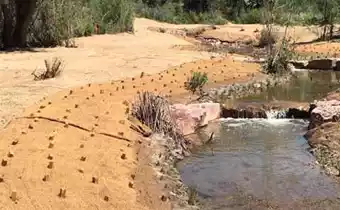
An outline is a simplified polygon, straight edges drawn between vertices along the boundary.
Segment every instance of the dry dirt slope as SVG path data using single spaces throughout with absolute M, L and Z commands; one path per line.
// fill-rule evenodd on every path
M 0 188 L 0 205 L 5 209 L 116 209 L 120 210 L 169 209 L 171 204 L 160 201 L 161 191 L 159 183 L 153 176 L 153 171 L 148 164 L 142 170 L 140 164 L 141 159 L 137 160 L 135 144 L 140 137 L 129 129 L 129 123 L 126 117 L 126 101 L 131 102 L 138 91 L 147 90 L 172 95 L 179 95 L 184 93 L 183 84 L 187 76 L 194 70 L 208 72 L 211 84 L 226 83 L 249 79 L 251 73 L 258 73 L 259 66 L 255 64 L 237 62 L 228 57 L 223 60 L 210 60 L 187 63 L 152 76 L 139 74 L 135 77 L 103 84 L 88 84 L 59 92 L 26 109 L 21 118 L 12 121 L 1 133 L 0 154 L 3 164 L 0 168 L 0 174 L 3 178 Z M 61 188 L 66 189 L 66 198 L 59 198 L 58 193 Z M 18 199 L 15 203 L 10 197 L 12 193 L 16 191 Z M 137 167 L 146 174 L 136 174 Z M 98 183 L 92 183 L 93 177 L 98 178 Z M 122 154 L 126 154 L 126 159 L 122 158 Z M 135 181 L 130 175 L 136 175 Z

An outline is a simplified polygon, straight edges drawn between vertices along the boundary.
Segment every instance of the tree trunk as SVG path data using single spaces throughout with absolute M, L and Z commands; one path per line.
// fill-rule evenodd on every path
M 11 15 L 10 7 L 8 2 L 2 2 L 4 3 L 0 5 L 1 6 L 1 10 L 3 14 L 4 19 L 2 33 L 2 41 L 3 47 L 4 49 L 9 48 L 11 48 L 13 45 L 13 38 L 12 34 L 14 29 L 13 22 Z
M 36 8 L 36 0 L 17 0 L 15 1 L 16 5 L 16 24 L 15 29 L 13 35 L 15 46 L 20 47 L 26 47 L 26 43 L 28 27 L 31 21 L 31 20 Z

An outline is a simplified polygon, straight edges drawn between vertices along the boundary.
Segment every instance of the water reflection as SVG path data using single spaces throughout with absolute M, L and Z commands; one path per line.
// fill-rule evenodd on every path
M 340 88 L 340 72 L 328 71 L 303 71 L 295 73 L 296 77 L 293 78 L 290 83 L 281 85 L 276 87 L 271 87 L 266 91 L 259 94 L 247 97 L 241 100 L 246 101 L 265 101 L 280 100 L 302 102 L 310 102 L 316 99 L 319 99 L 323 97 L 328 93 L 333 90 Z

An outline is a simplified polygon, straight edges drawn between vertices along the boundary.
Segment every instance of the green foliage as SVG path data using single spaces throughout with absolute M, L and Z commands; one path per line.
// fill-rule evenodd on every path
M 203 12 L 185 11 L 181 3 L 167 3 L 153 7 L 149 7 L 148 5 L 139 2 L 135 4 L 135 11 L 138 16 L 153 19 L 164 22 L 179 24 L 195 24 L 199 23 L 208 24 L 225 24 L 226 20 L 221 12 L 217 11 L 213 12 Z
M 185 88 L 190 91 L 194 94 L 198 91 L 201 93 L 204 86 L 208 81 L 207 73 L 197 72 L 193 72 L 192 76 L 188 78 L 186 82 L 185 83 Z
M 28 39 L 30 46 L 39 46 L 47 47 L 67 44 L 70 38 L 84 36 L 88 36 L 94 33 L 94 25 L 99 24 L 99 33 L 115 33 L 129 31 L 133 31 L 133 15 L 134 15 L 132 2 L 124 0 L 39 0 L 37 9 L 32 22 Z
M 262 23 L 263 21 L 263 15 L 262 17 L 263 10 L 261 9 L 253 9 L 247 12 L 241 13 L 241 14 L 236 20 L 237 23 L 248 24 L 253 24 Z

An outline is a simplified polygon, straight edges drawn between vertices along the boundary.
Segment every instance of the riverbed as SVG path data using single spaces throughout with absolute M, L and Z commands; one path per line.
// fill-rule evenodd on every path
M 210 124 L 205 128 L 199 131 L 196 138 L 207 141 L 211 133 L 215 133 L 212 143 L 196 149 L 191 156 L 180 162 L 178 166 L 183 182 L 196 192 L 199 203 L 203 209 L 227 210 L 232 209 L 339 209 L 340 203 L 340 185 L 327 175 L 317 163 L 314 157 L 309 151 L 309 146 L 303 135 L 307 132 L 308 120 L 304 119 L 221 119 Z M 334 72 L 299 72 L 289 83 L 268 89 L 262 93 L 237 100 L 239 102 L 251 103 L 255 102 L 266 103 L 276 100 L 299 102 L 309 102 L 324 97 L 327 93 L 340 87 L 340 73 Z

